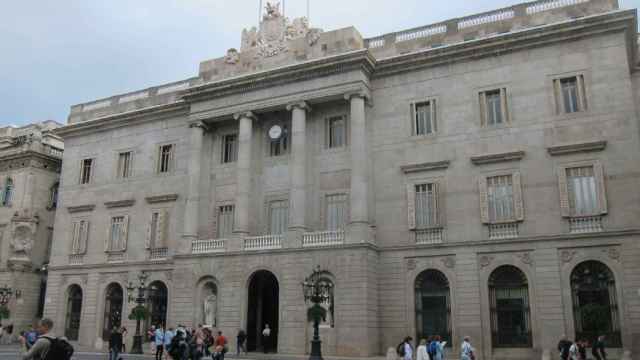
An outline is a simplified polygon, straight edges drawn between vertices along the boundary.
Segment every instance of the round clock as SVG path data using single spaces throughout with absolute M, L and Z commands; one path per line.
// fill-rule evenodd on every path
M 280 127 L 281 126 L 275 125 L 271 127 L 268 133 L 270 138 L 273 140 L 276 140 L 280 138 L 282 134 L 282 128 Z

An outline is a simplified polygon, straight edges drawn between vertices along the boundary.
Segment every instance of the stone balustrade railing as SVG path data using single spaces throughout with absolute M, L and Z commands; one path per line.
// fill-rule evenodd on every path
M 152 260 L 163 260 L 168 258 L 168 248 L 166 247 L 161 247 L 159 248 L 153 248 L 149 249 L 149 259 Z
M 602 217 L 600 216 L 592 216 L 590 217 L 578 217 L 569 219 L 570 232 L 573 234 L 601 232 L 603 232 Z
M 114 253 L 107 253 L 107 263 L 114 263 L 125 262 L 126 260 L 126 254 L 122 252 L 118 252 Z
M 73 255 L 69 255 L 69 257 L 68 261 L 69 265 L 83 265 L 84 263 L 84 255 L 82 254 L 71 254 Z
M 58 148 L 50 145 L 48 144 L 42 144 L 44 152 L 49 155 L 56 157 L 62 158 L 64 150 Z
M 284 236 L 282 235 L 262 235 L 264 236 L 248 237 L 244 238 L 244 250 L 250 251 L 257 250 L 263 250 L 278 249 L 282 248 L 282 244 Z
M 441 228 L 431 228 L 429 229 L 420 229 L 415 231 L 415 236 L 416 244 L 422 245 L 441 244 L 443 241 L 443 234 L 444 230 Z
M 222 239 L 213 239 L 209 240 L 194 240 L 192 243 L 192 254 L 202 254 L 224 252 L 225 250 L 225 246 L 226 240 Z
M 428 45 L 437 46 L 463 41 L 468 36 L 472 39 L 482 36 L 545 24 L 550 21 L 573 18 L 578 14 L 583 15 L 589 15 L 617 9 L 617 0 L 541 0 L 533 2 L 521 4 L 488 12 L 450 20 L 443 22 L 366 39 L 365 46 L 372 50 L 393 48 L 397 44 L 418 39 L 433 38 L 433 41 L 426 40 L 427 44 L 421 43 L 422 48 Z M 559 16 L 548 18 L 546 13 L 552 13 Z M 576 13 L 575 9 L 580 7 L 580 11 Z M 394 51 L 388 54 L 398 53 Z M 403 46 L 404 51 L 408 50 Z
M 345 232 L 342 230 L 335 231 L 329 231 L 315 232 L 307 233 L 303 234 L 303 247 L 318 247 L 339 245 L 344 244 L 345 238 Z
M 519 232 L 518 223 L 503 223 L 499 224 L 489 224 L 489 239 L 494 240 L 511 239 L 519 237 Z

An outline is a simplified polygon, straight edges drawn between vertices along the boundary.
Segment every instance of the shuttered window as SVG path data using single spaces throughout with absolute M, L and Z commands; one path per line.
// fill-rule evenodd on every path
M 108 252 L 112 252 L 125 251 L 127 244 L 128 220 L 128 216 L 113 216 L 111 218 L 107 243 L 104 249 Z
M 425 135 L 434 134 L 436 131 L 436 104 L 434 99 L 429 101 L 421 102 L 413 104 L 414 125 L 414 135 Z
M 78 255 L 85 254 L 87 249 L 88 238 L 89 228 L 89 222 L 86 220 L 80 220 L 72 222 L 72 240 L 71 255 Z
M 269 233 L 272 235 L 278 235 L 286 233 L 288 229 L 288 201 L 284 200 L 279 200 L 277 201 L 271 201 L 268 206 L 269 216 Z
M 487 178 L 488 204 L 489 216 L 490 222 L 498 222 L 512 220 L 514 219 L 514 207 L 513 186 L 512 175 L 508 175 L 504 176 L 498 176 Z
M 348 205 L 348 198 L 346 194 L 334 194 L 326 196 L 326 214 L 327 230 L 331 231 L 344 230 L 346 223 L 347 216 L 348 212 L 347 203 Z
M 415 185 L 415 221 L 417 229 L 433 227 L 437 225 L 438 221 L 437 192 L 437 184 L 433 183 L 421 184 Z
M 569 200 L 571 211 L 574 216 L 588 216 L 598 214 L 600 208 L 598 200 L 597 184 L 594 172 L 593 165 L 586 167 L 567 168 L 567 180 Z
M 125 152 L 119 153 L 118 160 L 117 177 L 122 179 L 131 177 L 132 163 L 132 152 L 128 151 L 130 152 Z
M 504 88 L 481 92 L 480 97 L 481 125 L 484 127 L 498 126 L 509 122 L 507 107 L 507 102 L 506 89 Z
M 80 184 L 88 184 L 91 182 L 92 176 L 93 159 L 85 159 L 81 161 L 81 164 Z
M 327 148 L 337 148 L 342 147 L 346 145 L 347 130 L 346 129 L 346 120 L 345 116 L 335 116 L 327 119 Z
M 232 236 L 233 229 L 234 211 L 234 205 L 226 205 L 218 207 L 217 228 L 217 239 L 226 239 Z
M 564 113 L 573 113 L 587 110 L 587 104 L 585 92 L 584 79 L 583 75 L 578 75 L 554 80 L 554 87 L 557 107 L 557 111 L 559 114 Z

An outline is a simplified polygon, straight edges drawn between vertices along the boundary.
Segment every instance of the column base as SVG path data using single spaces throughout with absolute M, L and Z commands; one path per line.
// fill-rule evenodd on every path
M 249 236 L 249 232 L 234 232 L 232 238 L 228 241 L 227 242 L 226 247 L 226 251 L 231 252 L 236 252 L 243 251 L 244 249 L 244 241 L 245 237 Z

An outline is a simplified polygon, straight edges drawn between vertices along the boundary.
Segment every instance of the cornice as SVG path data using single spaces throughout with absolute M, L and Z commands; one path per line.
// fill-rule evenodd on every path
M 636 15 L 634 10 L 621 10 L 566 21 L 513 31 L 491 37 L 457 43 L 437 48 L 417 50 L 409 53 L 381 59 L 377 59 L 375 71 L 371 77 L 382 77 L 415 70 L 426 67 L 430 67 L 499 55 L 520 50 L 544 46 L 560 42 L 565 42 L 603 33 L 627 31 L 628 36 L 635 35 L 636 23 Z M 637 44 L 629 39 L 628 44 L 630 56 L 634 56 Z M 634 62 L 630 60 L 630 66 L 633 67 Z
M 445 161 L 431 162 L 415 164 L 412 164 L 401 166 L 401 169 L 405 174 L 422 172 L 438 170 L 443 170 L 448 168 L 450 164 L 450 160 L 443 160 Z
M 183 98 L 186 102 L 192 102 L 256 90 L 264 88 L 292 83 L 349 71 L 359 69 L 363 71 L 368 75 L 372 74 L 375 68 L 376 60 L 367 48 L 342 54 L 312 60 L 277 68 L 212 82 L 189 88 Z
M 178 198 L 178 194 L 164 194 L 162 195 L 157 195 L 146 197 L 145 199 L 147 203 L 152 204 L 167 202 L 172 202 L 177 200 Z
M 93 211 L 95 208 L 95 204 L 86 204 L 88 205 L 68 206 L 67 209 L 69 213 L 88 212 Z
M 113 208 L 130 207 L 134 205 L 135 203 L 135 199 L 125 199 L 127 200 L 122 200 L 106 202 L 104 204 L 106 208 Z
M 54 134 L 63 138 L 81 135 L 97 131 L 101 131 L 120 127 L 130 125 L 134 123 L 141 123 L 147 121 L 156 121 L 171 116 L 181 115 L 186 115 L 189 107 L 184 101 L 180 100 L 172 103 L 148 107 L 127 112 L 105 116 L 90 120 L 75 123 L 58 128 L 53 130 Z
M 571 144 L 552 146 L 547 148 L 548 153 L 553 156 L 565 155 L 583 152 L 594 152 L 606 150 L 605 149 L 607 145 L 607 141 L 594 141 L 596 142 L 591 142 Z
M 475 165 L 480 165 L 512 161 L 518 161 L 522 159 L 525 155 L 525 151 L 513 151 L 515 152 L 510 152 L 495 154 L 488 154 L 484 155 L 474 156 L 470 158 L 471 162 Z
M 33 167 L 58 173 L 60 171 L 62 159 L 32 150 L 26 150 L 21 152 L 11 154 L 3 156 L 0 156 L 0 171 L 4 171 L 18 169 L 20 168 Z

